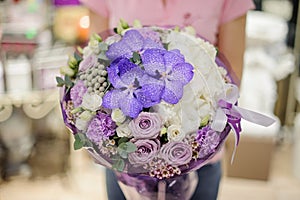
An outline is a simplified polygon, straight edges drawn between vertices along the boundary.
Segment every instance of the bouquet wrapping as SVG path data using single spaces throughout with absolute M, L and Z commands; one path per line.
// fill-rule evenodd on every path
M 241 108 L 237 106 L 238 94 L 238 88 L 231 80 L 226 70 L 226 66 L 214 46 L 194 34 L 193 29 L 189 27 L 181 28 L 168 28 L 151 26 L 145 27 L 141 26 L 131 27 L 124 23 L 117 28 L 115 33 L 111 31 L 101 35 L 93 35 L 85 46 L 77 51 L 70 58 L 67 66 L 60 68 L 64 78 L 57 77 L 58 86 L 63 86 L 61 102 L 62 112 L 66 126 L 71 130 L 75 137 L 74 145 L 75 149 L 85 148 L 92 156 L 96 163 L 115 170 L 122 189 L 128 199 L 189 199 L 197 183 L 197 177 L 194 172 L 208 162 L 220 149 L 231 130 L 235 133 L 237 146 L 241 129 L 240 122 L 242 118 L 249 121 L 266 126 L 272 124 L 273 120 L 263 115 Z

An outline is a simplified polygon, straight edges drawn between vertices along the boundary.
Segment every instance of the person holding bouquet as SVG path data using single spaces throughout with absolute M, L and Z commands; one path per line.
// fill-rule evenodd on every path
M 153 25 L 164 26 L 175 25 L 181 27 L 188 26 L 192 26 L 199 35 L 217 47 L 220 52 L 222 52 L 229 62 L 232 68 L 228 69 L 235 84 L 239 85 L 242 76 L 243 66 L 243 58 L 245 47 L 245 31 L 246 15 L 247 11 L 255 7 L 252 0 L 153 0 L 81 0 L 83 4 L 89 8 L 90 12 L 90 33 L 98 33 L 116 27 L 120 19 L 122 19 L 130 24 L 137 19 L 144 25 Z M 222 150 L 212 158 L 209 163 L 197 170 L 198 178 L 199 179 L 197 187 L 191 199 L 196 200 L 202 199 L 207 200 L 213 200 L 217 199 L 220 180 L 221 180 L 221 160 L 223 152 Z M 111 170 L 106 170 L 107 190 L 109 200 L 115 200 L 125 199 L 118 185 L 116 178 Z

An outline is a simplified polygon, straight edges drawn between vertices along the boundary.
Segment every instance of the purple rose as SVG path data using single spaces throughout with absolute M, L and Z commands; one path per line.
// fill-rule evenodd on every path
M 110 115 L 109 115 L 102 113 L 99 112 L 90 122 L 88 126 L 86 134 L 88 138 L 92 141 L 96 143 L 98 143 L 104 139 L 108 139 L 110 135 L 111 136 L 115 134 L 116 125 L 114 121 L 111 119 Z
M 96 65 L 97 63 L 97 59 L 96 55 L 92 54 L 91 54 L 85 58 L 80 62 L 79 66 L 79 70 L 81 71 L 85 71 L 90 68 Z
M 207 156 L 215 152 L 218 145 L 219 145 L 220 141 L 220 137 L 219 133 L 212 129 L 211 128 L 210 126 L 206 126 L 199 130 L 198 130 L 196 139 L 199 144 L 200 149 L 199 152 L 199 158 L 202 158 Z
M 137 139 L 147 139 L 156 138 L 160 132 L 162 125 L 162 121 L 158 113 L 141 112 L 138 116 L 129 123 L 129 128 L 131 129 L 133 136 Z
M 81 105 L 84 94 L 88 91 L 87 90 L 86 86 L 85 86 L 83 81 L 79 81 L 71 88 L 70 92 L 70 96 L 75 108 Z
M 188 144 L 181 142 L 172 142 L 165 144 L 161 149 L 160 154 L 163 159 L 169 164 L 174 166 L 178 166 L 186 164 L 190 162 L 192 158 L 192 148 Z
M 138 140 L 134 142 L 133 143 L 137 146 L 137 150 L 134 152 L 129 154 L 128 157 L 129 162 L 134 165 L 143 165 L 150 162 L 153 158 L 157 156 L 160 148 L 160 144 L 159 140 L 153 140 L 145 139 L 143 140 Z

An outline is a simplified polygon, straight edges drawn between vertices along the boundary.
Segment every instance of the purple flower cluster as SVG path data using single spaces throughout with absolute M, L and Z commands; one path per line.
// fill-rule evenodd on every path
M 107 70 L 108 72 L 108 78 L 114 88 L 114 89 L 106 93 L 103 99 L 103 107 L 111 109 L 120 108 L 126 116 L 129 116 L 133 118 L 137 117 L 143 108 L 148 108 L 158 103 L 162 100 L 172 104 L 177 104 L 183 94 L 183 88 L 193 77 L 193 66 L 185 62 L 184 56 L 177 50 L 168 51 L 163 48 L 162 45 L 148 38 L 144 38 L 137 30 L 128 30 L 125 34 L 122 40 L 111 45 L 106 53 L 107 57 L 113 61 Z M 142 64 L 138 65 L 130 61 L 130 59 L 134 52 L 138 52 L 141 57 Z
M 220 142 L 220 137 L 219 133 L 212 129 L 211 128 L 211 127 L 207 125 L 208 126 L 203 127 L 202 129 L 198 130 L 196 139 L 199 144 L 199 149 L 200 147 L 199 154 L 199 158 L 202 158 L 215 152 L 217 147 Z
M 116 126 L 115 122 L 113 122 L 110 116 L 110 115 L 99 112 L 98 112 L 96 116 L 91 120 L 88 126 L 86 134 L 88 138 L 92 141 L 96 143 L 98 143 L 104 140 L 109 138 L 109 136 L 111 136 L 115 134 L 115 130 Z
M 84 94 L 88 91 L 87 90 L 86 86 L 85 86 L 83 81 L 78 81 L 72 88 L 70 92 L 70 97 L 73 103 L 75 108 L 81 105 Z

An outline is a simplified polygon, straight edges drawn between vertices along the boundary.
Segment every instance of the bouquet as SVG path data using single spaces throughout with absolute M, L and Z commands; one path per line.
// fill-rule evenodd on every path
M 128 198 L 132 195 L 129 188 L 133 189 L 137 194 L 145 199 L 161 198 L 184 199 L 191 196 L 192 190 L 193 171 L 205 165 L 211 157 L 219 151 L 231 129 L 236 134 L 236 145 L 241 131 L 240 122 L 242 118 L 246 120 L 266 126 L 272 124 L 273 120 L 263 115 L 241 108 L 237 106 L 238 94 L 238 88 L 231 80 L 215 47 L 196 35 L 191 27 L 179 28 L 169 28 L 152 26 L 144 27 L 140 25 L 129 27 L 127 23 L 122 22 L 115 31 L 100 35 L 93 35 L 87 45 L 77 51 L 70 58 L 67 66 L 60 69 L 65 78 L 57 77 L 58 86 L 63 86 L 61 104 L 62 112 L 66 126 L 73 132 L 75 140 L 73 145 L 75 149 L 85 148 L 93 157 L 97 163 L 115 170 L 121 184 L 126 188 L 124 192 Z

